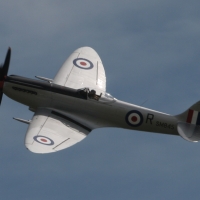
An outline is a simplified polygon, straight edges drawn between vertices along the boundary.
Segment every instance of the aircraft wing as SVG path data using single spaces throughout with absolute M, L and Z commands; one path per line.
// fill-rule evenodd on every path
M 58 151 L 69 147 L 84 139 L 89 133 L 91 129 L 78 122 L 73 119 L 69 118 L 58 112 L 43 108 L 39 108 L 34 115 L 31 121 L 26 134 L 25 141 L 25 146 L 31 151 L 35 153 L 49 153 Z
M 96 93 L 99 94 L 106 91 L 106 78 L 104 68 L 101 60 L 99 56 L 96 51 L 89 47 L 83 47 L 74 51 L 71 55 L 66 61 L 60 69 L 54 79 L 53 82 L 60 85 L 72 88 L 77 89 L 88 87 L 88 88 L 96 90 Z

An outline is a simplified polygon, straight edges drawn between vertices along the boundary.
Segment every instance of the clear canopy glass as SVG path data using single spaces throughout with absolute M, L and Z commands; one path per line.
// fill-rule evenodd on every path
M 115 99 L 111 94 L 107 93 L 103 93 L 105 94 L 102 94 L 99 100 L 101 102 L 108 103 L 112 103 L 116 101 L 116 97 Z

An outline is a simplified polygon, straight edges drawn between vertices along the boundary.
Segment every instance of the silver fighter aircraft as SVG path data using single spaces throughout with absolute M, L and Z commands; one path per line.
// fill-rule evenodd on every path
M 121 101 L 106 92 L 106 78 L 104 68 L 101 60 L 98 54 L 91 47 L 83 47 L 74 51 L 59 70 L 54 79 L 50 79 L 37 76 L 35 77 L 41 80 L 36 80 L 14 75 L 7 76 L 11 54 L 11 50 L 9 47 L 4 63 L 0 69 L 0 101 L 1 101 L 3 93 L 12 99 L 29 107 L 34 113 L 32 120 L 26 120 L 18 118 L 13 118 L 19 121 L 29 124 L 25 139 L 25 145 L 31 152 L 38 153 L 49 153 L 58 151 L 69 147 L 84 139 L 93 129 L 104 127 L 115 127 L 135 130 L 161 133 L 175 135 L 179 135 L 183 138 L 189 141 L 196 142 L 200 140 L 200 101 L 181 114 L 174 116 Z

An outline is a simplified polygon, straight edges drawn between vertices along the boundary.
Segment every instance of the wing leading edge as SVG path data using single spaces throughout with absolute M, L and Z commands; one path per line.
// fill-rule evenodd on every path
M 58 151 L 69 147 L 84 139 L 89 133 L 91 129 L 78 122 L 73 119 L 69 118 L 62 114 L 54 111 L 43 108 L 39 108 L 34 115 L 30 124 L 27 131 L 25 139 L 25 146 L 31 151 L 35 153 L 50 153 Z

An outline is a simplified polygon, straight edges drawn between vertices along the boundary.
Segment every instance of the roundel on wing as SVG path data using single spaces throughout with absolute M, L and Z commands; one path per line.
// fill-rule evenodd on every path
M 94 65 L 93 64 L 90 60 L 83 58 L 78 58 L 73 60 L 73 64 L 77 67 L 83 69 L 88 69 L 86 70 L 91 69 L 92 69 Z
M 40 136 L 34 136 L 33 138 L 36 142 L 46 145 L 53 145 L 54 143 L 55 142 L 51 139 L 47 137 L 39 135 Z
M 126 115 L 125 119 L 128 125 L 133 126 L 131 127 L 136 127 L 140 126 L 143 122 L 143 117 L 142 115 L 139 111 L 135 110 L 131 110 L 133 111 L 129 111 Z

